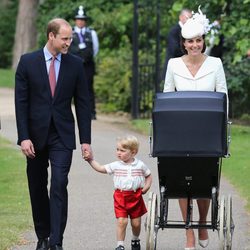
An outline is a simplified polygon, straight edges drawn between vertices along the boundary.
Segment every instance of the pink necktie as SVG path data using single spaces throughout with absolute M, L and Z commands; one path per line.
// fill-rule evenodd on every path
M 49 79 L 51 91 L 52 96 L 53 98 L 55 90 L 56 84 L 56 77 L 54 64 L 56 57 L 52 57 L 51 64 L 50 62 L 49 75 Z

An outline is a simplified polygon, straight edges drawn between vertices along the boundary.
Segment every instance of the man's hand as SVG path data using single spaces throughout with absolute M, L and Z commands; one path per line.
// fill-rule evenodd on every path
M 21 149 L 23 153 L 23 154 L 32 159 L 35 158 L 35 152 L 33 144 L 31 141 L 32 140 L 26 139 L 28 140 L 23 140 L 21 143 Z
M 93 160 L 93 155 L 92 150 L 90 144 L 85 144 L 85 143 L 81 145 L 82 155 L 83 158 L 87 161 Z
M 92 157 L 91 159 L 90 153 L 91 152 L 89 152 L 86 150 L 85 149 L 83 157 L 85 161 L 91 162 L 93 159 Z

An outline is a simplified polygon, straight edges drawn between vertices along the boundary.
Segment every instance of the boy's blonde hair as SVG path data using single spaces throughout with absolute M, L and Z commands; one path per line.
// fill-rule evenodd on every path
M 117 142 L 120 143 L 123 148 L 128 149 L 132 151 L 136 151 L 137 154 L 139 148 L 139 144 L 138 140 L 135 136 L 131 135 L 125 135 L 127 136 L 119 137 L 117 138 Z

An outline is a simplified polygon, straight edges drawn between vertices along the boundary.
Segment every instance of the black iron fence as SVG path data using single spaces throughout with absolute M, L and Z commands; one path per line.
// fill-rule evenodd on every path
M 141 118 L 149 118 L 151 115 L 152 107 L 153 103 L 152 102 L 155 92 L 159 92 L 160 72 L 160 13 L 159 0 L 134 0 L 134 10 L 133 33 L 133 67 L 132 90 L 132 116 L 134 119 Z

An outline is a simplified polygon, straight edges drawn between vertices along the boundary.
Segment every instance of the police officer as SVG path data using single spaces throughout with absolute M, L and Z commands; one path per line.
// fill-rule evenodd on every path
M 73 37 L 71 45 L 68 51 L 78 56 L 83 60 L 83 63 L 89 88 L 90 99 L 91 105 L 91 111 L 92 119 L 96 119 L 95 101 L 95 97 L 93 83 L 94 85 L 95 63 L 94 58 L 97 54 L 99 49 L 99 45 L 98 38 L 96 31 L 92 29 L 87 26 L 87 20 L 90 18 L 86 14 L 86 12 L 83 7 L 84 6 L 80 6 L 76 12 L 75 19 L 75 25 L 73 28 Z

